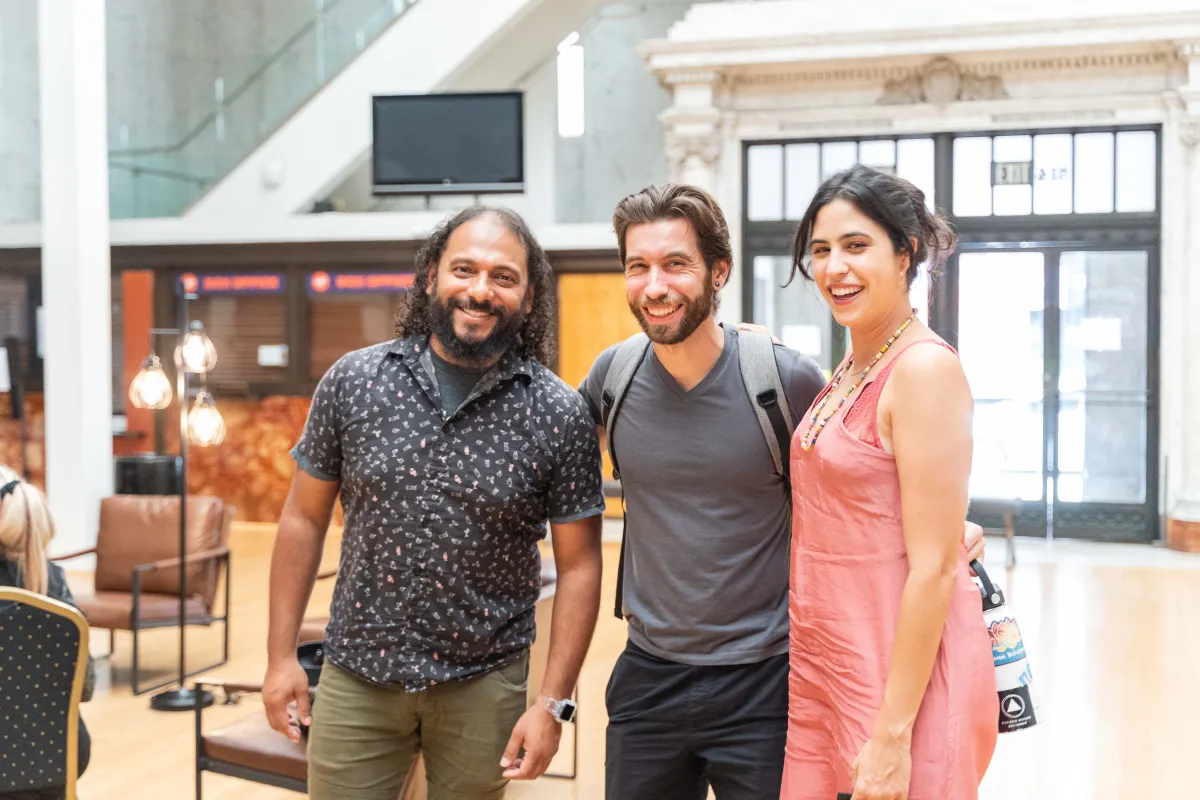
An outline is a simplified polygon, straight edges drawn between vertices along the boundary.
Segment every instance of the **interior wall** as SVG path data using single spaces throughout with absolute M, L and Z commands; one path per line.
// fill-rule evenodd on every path
M 579 33 L 584 50 L 585 132 L 580 138 L 559 138 L 557 153 L 557 221 L 565 223 L 610 221 L 615 205 L 627 195 L 653 184 L 669 179 L 660 114 L 671 105 L 670 94 L 651 73 L 637 48 L 644 40 L 664 38 L 669 28 L 694 4 L 691 0 L 642 0 L 638 2 L 611 2 L 602 7 Z
M 37 2 L 33 0 L 22 0 L 18 2 L 0 2 L 0 97 L 4 98 L 0 106 L 0 173 L 3 177 L 3 189 L 0 193 L 0 224 L 34 220 L 40 218 L 40 151 Z

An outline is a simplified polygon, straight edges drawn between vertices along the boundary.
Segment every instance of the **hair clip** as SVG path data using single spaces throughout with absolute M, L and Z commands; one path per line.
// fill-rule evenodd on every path
M 21 479 L 15 479 L 0 487 L 0 500 L 10 495 L 21 482 Z

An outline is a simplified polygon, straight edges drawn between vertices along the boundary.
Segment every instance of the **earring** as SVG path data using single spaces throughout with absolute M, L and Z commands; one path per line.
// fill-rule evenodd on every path
M 719 288 L 721 284 L 720 281 L 716 281 L 715 284 L 715 288 Z

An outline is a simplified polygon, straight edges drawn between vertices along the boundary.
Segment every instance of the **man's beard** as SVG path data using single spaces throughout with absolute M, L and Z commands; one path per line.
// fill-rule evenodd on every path
M 629 304 L 631 309 L 643 330 L 653 343 L 664 345 L 673 345 L 681 343 L 691 336 L 706 319 L 712 314 L 715 307 L 716 295 L 714 287 L 706 279 L 702 296 L 692 302 L 672 295 L 667 298 L 668 303 L 683 305 L 683 316 L 677 327 L 673 328 L 667 325 L 656 325 L 640 305 Z
M 487 365 L 517 344 L 527 316 L 523 311 L 509 312 L 501 306 L 487 303 L 476 303 L 466 298 L 454 298 L 444 302 L 437 294 L 435 285 L 429 306 L 429 322 L 431 331 L 452 361 L 466 365 Z M 476 341 L 463 340 L 456 334 L 453 315 L 455 308 L 490 313 L 496 317 L 492 331 L 483 339 Z

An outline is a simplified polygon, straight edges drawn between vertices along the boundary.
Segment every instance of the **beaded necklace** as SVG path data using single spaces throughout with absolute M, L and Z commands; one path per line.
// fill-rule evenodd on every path
M 912 322 L 916 316 L 910 316 L 897 330 L 859 374 L 856 381 L 844 395 L 830 414 L 818 422 L 821 412 L 840 385 L 842 378 L 849 372 L 853 365 L 853 356 L 833 376 L 829 389 L 814 410 L 809 426 L 801 443 L 802 449 L 806 452 L 811 450 L 820 434 L 831 418 L 839 411 L 846 401 L 862 383 L 871 370 Z

